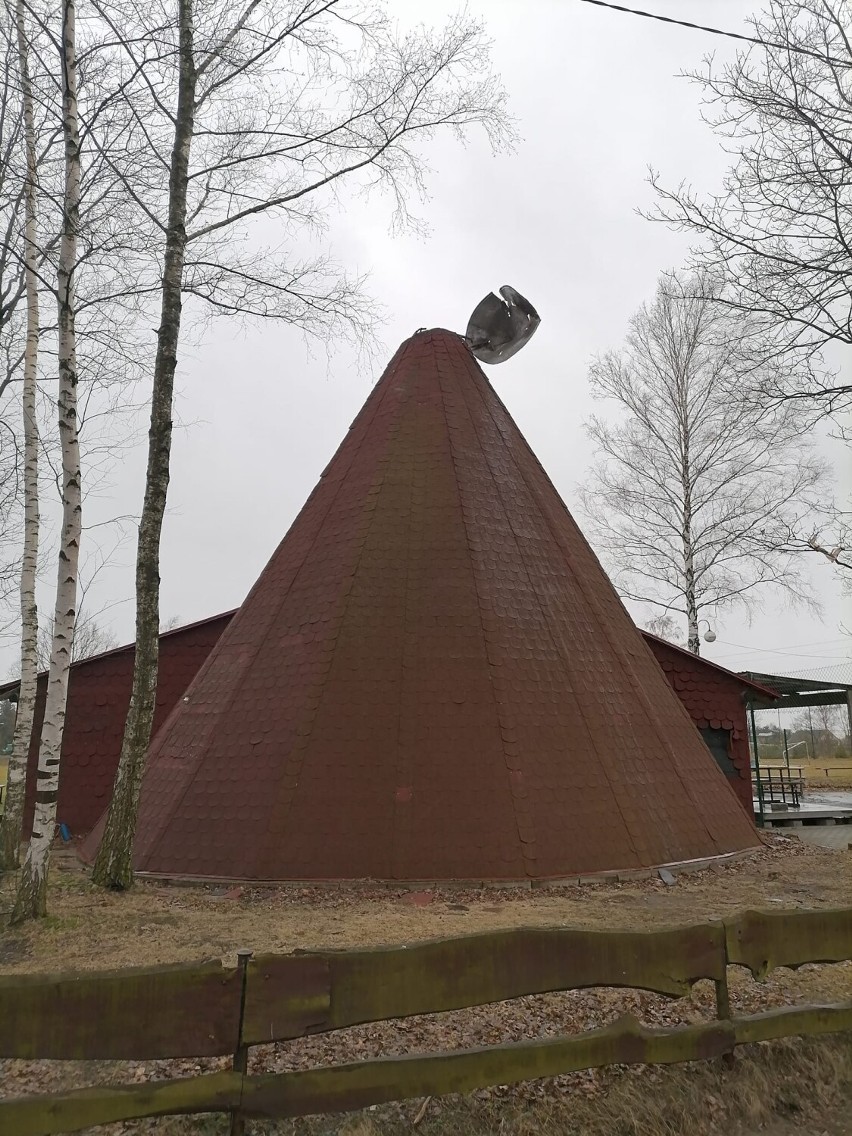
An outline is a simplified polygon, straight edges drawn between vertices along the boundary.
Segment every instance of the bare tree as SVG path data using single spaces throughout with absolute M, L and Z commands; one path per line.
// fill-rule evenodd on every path
M 348 182 L 364 191 L 377 185 L 391 191 L 399 221 L 408 218 L 408 190 L 422 188 L 424 167 L 415 143 L 444 128 L 460 133 L 474 124 L 484 127 L 494 144 L 510 139 L 502 89 L 489 71 L 488 52 L 479 28 L 458 17 L 441 33 L 417 32 L 399 40 L 384 13 L 340 0 L 287 0 L 271 7 L 249 0 L 236 7 L 228 0 L 176 0 L 154 12 L 133 0 L 112 7 L 102 0 L 97 9 L 124 49 L 128 79 L 123 91 L 140 126 L 131 138 L 143 177 L 121 162 L 127 190 L 159 233 L 163 268 L 151 284 L 161 301 L 145 494 L 138 540 L 136 649 L 132 694 L 110 811 L 92 877 L 100 885 L 122 889 L 132 885 L 132 846 L 144 758 L 150 738 L 157 678 L 159 603 L 159 544 L 169 476 L 173 382 L 181 333 L 181 295 L 196 297 L 213 313 L 281 319 L 323 336 L 367 332 L 369 321 L 358 286 L 324 256 L 301 264 L 287 254 L 286 241 L 307 228 L 318 228 L 337 188 Z M 268 250 L 252 225 L 265 217 L 275 218 L 284 248 Z M 154 192 L 168 177 L 168 195 Z
M 120 533 L 117 539 L 106 549 L 100 544 L 90 539 L 87 545 L 87 555 L 80 559 L 77 577 L 77 605 L 71 654 L 72 664 L 118 647 L 118 641 L 112 631 L 105 627 L 103 622 L 108 609 L 101 607 L 90 614 L 92 593 L 103 572 L 109 569 L 114 563 L 114 556 L 124 542 L 124 534 Z M 39 630 L 37 651 L 39 672 L 48 670 L 55 630 L 52 619 Z
M 19 63 L 14 13 L 5 2 L 0 11 L 0 341 L 4 342 L 5 367 L 0 372 L 0 395 L 4 394 L 17 367 L 10 366 L 13 356 L 7 353 L 5 335 L 12 316 L 24 295 L 25 284 L 18 238 L 23 210 L 24 186 L 17 155 L 24 139 L 24 120 L 17 75 Z
M 74 12 L 7 0 L 0 10 L 0 29 L 6 64 L 0 76 L 0 469 L 0 529 L 5 537 L 0 595 L 5 600 L 6 576 L 16 575 L 20 591 L 22 685 L 8 801 L 0 834 L 0 865 L 15 866 L 19 853 L 20 819 L 35 692 L 38 632 L 34 590 L 39 538 L 38 461 L 40 454 L 57 488 L 63 511 L 58 598 L 65 615 L 53 622 L 51 683 L 56 695 L 48 703 L 43 732 L 43 799 L 47 807 L 57 779 L 67 682 L 61 672 L 80 652 L 73 647 L 73 633 L 82 633 L 84 651 L 108 645 L 108 637 L 68 609 L 80 535 L 73 532 L 80 519 L 79 441 L 85 425 L 98 425 L 106 439 L 88 438 L 88 470 L 104 466 L 105 451 L 114 449 L 115 423 L 133 409 L 132 400 L 115 398 L 111 387 L 137 376 L 148 355 L 136 333 L 140 309 L 126 288 L 136 247 L 149 249 L 150 234 L 139 233 L 139 225 L 122 225 L 127 194 L 102 157 L 104 150 L 121 147 L 126 110 L 105 81 L 110 62 L 99 43 L 84 46 L 82 67 L 74 54 Z M 29 890 L 17 909 L 21 917 L 42 913 L 52 826 L 46 819 L 23 882 Z M 36 403 L 59 421 L 59 456 L 36 422 Z M 21 523 L 23 554 L 5 564 L 10 539 L 9 515 Z M 39 327 L 39 292 L 56 300 L 56 323 Z M 78 127 L 81 74 L 89 142 L 86 161 Z M 20 315 L 25 299 L 26 321 Z
M 88 617 L 79 610 L 75 626 L 71 658 L 72 664 L 112 649 L 118 645 L 118 641 L 113 633 L 105 628 L 93 617 Z M 54 635 L 52 620 L 39 631 L 37 653 L 39 671 L 48 670 Z
M 682 630 L 676 619 L 664 611 L 645 622 L 645 630 L 654 635 L 680 647 L 686 646 L 683 640 Z
M 0 8 L 0 600 L 4 605 L 10 602 L 18 588 L 20 568 L 19 537 L 19 508 L 22 474 L 22 458 L 20 440 L 20 406 L 11 392 L 21 373 L 24 335 L 18 309 L 24 293 L 24 275 L 21 262 L 20 236 L 22 228 L 24 185 L 17 156 L 23 144 L 24 122 L 18 80 L 18 59 L 14 14 L 5 3 Z
M 840 575 L 841 590 L 844 595 L 852 595 L 852 510 L 829 504 L 823 511 L 823 517 L 802 517 L 797 528 L 791 527 L 787 539 L 787 545 L 792 551 L 816 554 L 834 566 Z
M 666 614 L 678 613 L 685 618 L 688 648 L 698 655 L 700 614 L 750 602 L 769 586 L 801 601 L 809 595 L 799 559 L 786 550 L 786 536 L 823 484 L 825 467 L 811 456 L 792 407 L 744 409 L 728 396 L 731 377 L 739 366 L 738 341 L 727 337 L 729 318 L 711 296 L 713 285 L 708 279 L 673 275 L 661 278 L 654 303 L 643 305 L 632 319 L 624 348 L 595 360 L 590 371 L 592 393 L 615 402 L 621 415 L 617 423 L 593 417 L 586 427 L 599 452 L 581 496 L 595 543 L 613 572 L 616 586 L 624 597 L 653 605 Z
M 691 264 L 711 271 L 727 283 L 716 300 L 762 324 L 780 353 L 793 352 L 816 366 L 776 373 L 761 367 L 741 389 L 759 400 L 795 400 L 804 411 L 835 415 L 852 406 L 852 385 L 844 378 L 826 373 L 819 364 L 818 353 L 831 343 L 852 345 L 852 97 L 852 25 L 848 0 L 768 0 L 765 12 L 749 21 L 762 44 L 740 52 L 733 63 L 719 67 L 711 56 L 700 71 L 688 76 L 704 87 L 709 125 L 732 141 L 733 162 L 720 193 L 703 198 L 687 185 L 668 190 L 652 175 L 661 202 L 657 217 L 701 239 Z
M 846 707 L 826 705 L 806 708 L 796 715 L 791 724 L 791 730 L 795 739 L 805 741 L 812 757 L 835 757 L 840 749 L 842 752 L 848 726 Z
M 76 18 L 74 0 L 63 0 L 60 62 L 65 170 L 63 193 L 63 218 L 57 273 L 58 335 L 58 419 L 63 471 L 62 493 L 63 515 L 59 550 L 53 636 L 44 716 L 39 751 L 37 788 L 32 834 L 22 869 L 11 919 L 14 924 L 46 914 L 47 877 L 50 849 L 54 835 L 59 783 L 60 756 L 76 618 L 77 570 L 82 522 L 81 483 L 77 415 L 77 376 L 75 323 L 75 298 L 73 272 L 76 265 L 81 181 L 80 142 L 77 97 Z
M 40 523 L 38 469 L 39 433 L 36 415 L 37 376 L 39 341 L 39 250 L 37 216 L 37 192 L 38 170 L 34 98 L 29 67 L 29 44 L 24 0 L 15 0 L 15 22 L 25 165 L 23 192 L 24 207 L 23 280 L 26 299 L 26 335 L 22 371 L 23 463 L 23 548 L 19 583 L 21 622 L 20 678 L 14 745 L 8 770 L 6 807 L 0 825 L 0 871 L 16 868 L 19 863 L 27 765 L 36 699 L 38 614 L 35 594 Z

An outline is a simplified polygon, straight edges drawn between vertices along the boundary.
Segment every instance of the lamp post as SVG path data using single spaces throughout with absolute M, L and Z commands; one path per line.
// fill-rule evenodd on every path
M 699 631 L 702 623 L 707 623 L 707 629 L 702 637 L 706 642 L 711 643 L 716 640 L 717 636 L 708 619 L 700 619 L 697 624 Z

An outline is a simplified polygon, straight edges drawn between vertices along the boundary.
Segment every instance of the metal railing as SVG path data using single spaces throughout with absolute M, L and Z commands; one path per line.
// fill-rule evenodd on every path
M 801 767 L 775 767 L 761 764 L 758 769 L 753 770 L 754 775 L 755 794 L 763 804 L 781 803 L 798 810 L 801 806 L 801 798 L 804 794 L 804 781 Z

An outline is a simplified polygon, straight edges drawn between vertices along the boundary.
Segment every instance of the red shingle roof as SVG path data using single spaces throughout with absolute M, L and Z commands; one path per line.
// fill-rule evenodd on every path
M 757 844 L 757 835 L 557 493 L 459 336 L 440 330 L 416 334 L 400 348 L 285 538 L 153 744 L 143 785 L 135 857 L 137 869 L 153 873 L 249 879 L 529 879 L 641 867 L 732 852 Z

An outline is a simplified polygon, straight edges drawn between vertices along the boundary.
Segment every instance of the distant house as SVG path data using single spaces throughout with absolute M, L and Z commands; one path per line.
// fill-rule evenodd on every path
M 72 664 L 63 747 L 57 819 L 75 835 L 88 833 L 108 804 L 120 753 L 124 723 L 131 692 L 134 645 L 130 644 Z M 752 798 L 745 698 L 750 691 L 771 699 L 773 692 L 649 633 L 642 634 L 747 811 L 752 816 Z M 154 731 L 158 730 L 190 684 L 235 612 L 231 611 L 163 633 L 160 638 L 160 663 Z M 41 674 L 39 681 L 32 745 L 29 759 L 24 833 L 29 836 L 35 794 L 38 740 L 43 720 L 47 675 Z M 0 701 L 17 697 L 17 681 L 0 687 Z
M 57 821 L 66 824 L 73 835 L 88 833 L 109 803 L 121 748 L 124 723 L 130 699 L 135 648 L 132 644 L 75 662 L 71 668 L 62 753 Z M 234 613 L 230 612 L 163 633 L 160 637 L 160 658 L 154 731 L 160 727 L 197 672 Z M 23 832 L 28 837 L 31 830 L 35 794 L 38 746 L 45 706 L 47 674 L 39 675 L 32 743 L 29 758 Z M 0 686 L 0 700 L 17 699 L 18 681 Z
M 717 762 L 726 775 L 749 815 L 753 815 L 753 803 L 746 705 L 750 698 L 759 699 L 764 706 L 775 699 L 775 693 L 766 687 L 647 632 L 643 632 L 644 638 L 685 707 Z

